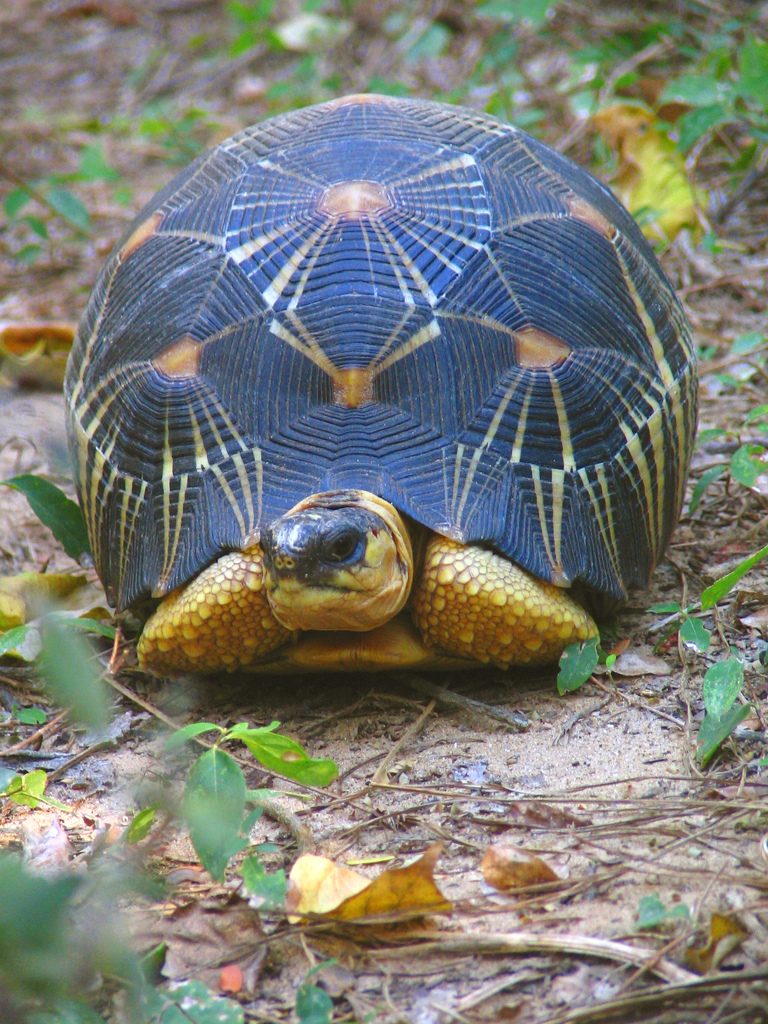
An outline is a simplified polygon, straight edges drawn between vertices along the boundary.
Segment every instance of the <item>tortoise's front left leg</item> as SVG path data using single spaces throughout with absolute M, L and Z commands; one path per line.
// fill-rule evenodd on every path
M 411 613 L 426 645 L 463 657 L 498 666 L 544 664 L 556 661 L 566 645 L 598 635 L 597 627 L 591 616 L 563 589 L 538 579 L 506 559 L 486 549 L 434 536 L 428 541 L 421 576 L 415 582 L 411 600 Z
M 165 597 L 146 623 L 138 645 L 138 656 L 141 667 L 162 675 L 184 672 L 205 673 L 222 670 L 232 671 L 250 664 L 287 643 L 292 634 L 273 617 L 267 598 L 262 549 L 257 545 L 246 551 L 227 553 L 186 585 Z

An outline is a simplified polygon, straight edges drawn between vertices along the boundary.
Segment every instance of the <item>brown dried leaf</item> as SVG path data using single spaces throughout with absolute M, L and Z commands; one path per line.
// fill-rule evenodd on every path
M 433 878 L 434 867 L 442 849 L 441 843 L 430 847 L 418 860 L 402 868 L 389 868 L 372 881 L 325 858 L 308 855 L 299 858 L 290 874 L 290 884 L 286 904 L 293 914 L 320 914 L 337 920 L 352 921 L 394 912 L 420 915 L 424 913 L 450 911 L 451 905 L 440 891 Z
M 47 828 L 41 832 L 36 832 L 30 827 L 24 829 L 24 855 L 25 863 L 36 872 L 43 874 L 55 874 L 68 866 L 73 854 L 73 850 L 67 833 L 58 818 L 53 818 Z
M 616 661 L 611 667 L 610 671 L 614 674 L 625 677 L 633 677 L 647 675 L 665 676 L 671 674 L 670 666 L 662 659 L 649 652 L 635 649 L 630 649 L 619 655 Z
M 148 921 L 144 912 L 135 932 L 136 945 L 150 949 L 161 943 L 168 944 L 162 974 L 172 980 L 195 978 L 216 990 L 224 979 L 233 982 L 239 970 L 240 991 L 254 994 L 266 952 L 259 914 L 235 893 L 208 897 L 181 907 L 174 907 L 168 915 Z
M 539 800 L 532 801 L 517 801 L 507 805 L 507 820 L 518 820 L 532 827 L 562 827 L 583 824 L 583 819 L 567 810 Z
M 748 933 L 734 916 L 713 913 L 710 920 L 708 940 L 704 946 L 688 948 L 685 958 L 688 965 L 699 974 L 706 974 L 716 969 L 723 960 L 727 956 L 742 944 Z
M 757 608 L 752 614 L 739 617 L 739 622 L 744 626 L 764 633 L 768 632 L 768 605 Z
M 515 847 L 502 844 L 493 844 L 486 851 L 481 864 L 481 870 L 486 883 L 501 891 L 520 888 L 554 881 L 560 881 L 559 877 L 547 863 L 537 856 L 530 856 Z

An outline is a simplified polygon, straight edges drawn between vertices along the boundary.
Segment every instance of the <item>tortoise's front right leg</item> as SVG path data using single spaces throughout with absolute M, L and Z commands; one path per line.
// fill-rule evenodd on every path
M 157 674 L 206 673 L 223 670 L 232 671 L 249 665 L 287 643 L 292 634 L 273 617 L 267 598 L 262 549 L 257 545 L 247 550 L 228 553 L 183 587 L 176 590 L 163 599 L 145 626 L 138 645 L 139 666 Z
M 434 536 L 427 543 L 422 573 L 414 585 L 411 600 L 411 613 L 426 645 L 458 656 L 499 666 L 547 664 L 556 661 L 567 645 L 597 635 L 597 626 L 592 618 L 566 590 L 536 578 L 515 564 L 487 549 Z

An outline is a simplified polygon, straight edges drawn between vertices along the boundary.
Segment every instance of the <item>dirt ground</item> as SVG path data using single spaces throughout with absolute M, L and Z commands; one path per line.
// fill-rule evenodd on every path
M 663 616 L 646 610 L 658 601 L 694 602 L 707 585 L 768 540 L 767 487 L 726 487 L 723 478 L 708 488 L 694 515 L 686 511 L 648 591 L 634 594 L 614 622 L 615 637 L 630 643 L 614 672 L 597 676 L 576 694 L 558 697 L 552 671 L 434 675 L 429 682 L 480 703 L 452 704 L 395 675 L 159 682 L 133 670 L 130 643 L 116 681 L 114 739 L 105 746 L 60 722 L 27 745 L 36 728 L 4 725 L 0 745 L 19 749 L 0 763 L 17 770 L 60 769 L 49 791 L 72 812 L 6 807 L 0 814 L 0 847 L 30 851 L 52 825 L 65 833 L 64 861 L 87 864 L 100 837 L 123 828 L 156 791 L 180 788 L 186 761 L 162 753 L 164 727 L 155 710 L 181 724 L 197 720 L 264 724 L 276 719 L 315 756 L 335 759 L 341 776 L 327 791 L 302 789 L 250 765 L 249 786 L 271 786 L 289 817 L 262 816 L 252 840 L 274 844 L 267 866 L 290 868 L 301 844 L 339 862 L 385 858 L 385 866 L 405 864 L 437 840 L 445 845 L 434 876 L 455 908 L 393 942 L 363 942 L 357 934 L 302 933 L 279 915 L 265 916 L 256 984 L 240 993 L 249 1020 L 293 1020 L 296 987 L 314 963 L 335 957 L 336 965 L 318 976 L 335 1002 L 335 1020 L 445 1024 L 450 1021 L 588 1022 L 619 1021 L 768 1021 L 768 774 L 756 764 L 766 754 L 768 570 L 756 568 L 705 621 L 715 640 L 706 655 L 687 649 L 673 637 L 657 648 Z M 54 222 L 41 256 L 27 265 L 16 258 L 30 231 L 18 222 L 5 223 L 0 234 L 0 321 L 76 320 L 103 259 L 133 214 L 174 171 L 189 146 L 208 145 L 275 109 L 266 86 L 300 80 L 307 68 L 294 53 L 252 48 L 235 57 L 226 49 L 234 24 L 224 5 L 196 0 L 105 0 L 97 2 L 18 0 L 0 10 L 0 199 L 18 184 L 72 173 L 100 121 L 105 155 L 120 178 L 72 183 L 93 216 L 88 238 Z M 729 352 L 733 338 L 766 325 L 766 185 L 759 180 L 717 229 L 727 244 L 713 256 L 683 233 L 662 257 L 703 346 L 701 427 L 733 431 L 697 448 L 691 485 L 744 441 L 744 413 L 766 399 L 765 349 L 756 375 L 736 390 L 723 381 L 745 363 Z M 343 6 L 353 27 L 295 95 L 302 102 L 363 88 L 378 75 L 423 95 L 448 94 L 485 44 L 468 3 L 441 5 L 382 4 Z M 0 399 L 0 480 L 19 472 L 46 473 L 71 491 L 59 393 L 17 383 L 8 366 Z M 707 667 L 730 650 L 746 662 L 745 691 L 755 711 L 704 772 L 695 760 L 696 734 L 703 712 L 700 684 Z M 173 908 L 187 908 L 225 892 L 201 874 L 181 829 L 167 828 L 152 851 L 153 869 L 171 883 L 165 900 L 144 906 L 138 928 L 154 937 L 176 935 Z M 0 487 L 0 574 L 74 568 L 19 495 Z M 558 59 L 534 31 L 522 35 L 520 56 L 553 112 L 534 132 L 588 163 L 590 131 L 569 116 L 557 91 Z M 559 878 L 509 895 L 485 883 L 479 865 L 488 846 L 499 841 L 543 859 Z M 448 52 L 411 61 L 387 34 L 393 15 L 448 24 L 456 39 Z M 612 31 L 643 13 L 605 5 L 597 25 L 585 4 L 568 3 L 550 29 L 566 42 Z M 44 703 L 29 669 L 6 660 L 0 674 L 2 704 Z M 716 914 L 738 922 L 744 934 L 695 981 Z M 688 918 L 638 932 L 639 900 L 656 894 L 666 908 L 689 907 Z M 729 176 L 715 161 L 699 170 L 714 200 L 728 195 Z M 519 731 L 493 715 L 520 711 L 529 724 Z M 482 91 L 461 101 L 483 105 Z

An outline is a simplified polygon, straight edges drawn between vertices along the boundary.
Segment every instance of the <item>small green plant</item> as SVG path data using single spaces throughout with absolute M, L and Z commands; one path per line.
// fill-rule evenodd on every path
M 642 897 L 639 901 L 636 916 L 635 925 L 638 930 L 647 930 L 656 929 L 676 922 L 690 920 L 690 910 L 687 905 L 680 903 L 668 908 L 656 894 Z
M 78 167 L 75 171 L 48 175 L 44 178 L 26 181 L 5 165 L 0 164 L 0 172 L 16 186 L 8 192 L 3 202 L 3 211 L 9 226 L 25 231 L 29 240 L 13 253 L 16 262 L 33 263 L 51 242 L 51 229 L 54 222 L 72 238 L 87 239 L 92 231 L 91 216 L 75 186 L 97 182 L 109 182 L 113 188 L 113 197 L 121 202 L 130 201 L 131 194 L 122 181 L 119 172 L 107 161 L 101 142 L 97 140 L 81 147 Z
M 723 478 L 741 487 L 754 488 L 760 476 L 768 474 L 768 403 L 761 403 L 747 412 L 739 429 L 732 431 L 717 428 L 701 431 L 697 440 L 698 447 L 717 441 L 735 442 L 737 446 L 728 457 L 724 456 L 721 462 L 709 467 L 697 481 L 692 491 L 688 512 L 696 512 L 708 488 L 717 480 Z M 729 389 L 738 390 L 751 380 L 764 372 L 768 350 L 768 337 L 760 331 L 752 331 L 736 338 L 731 345 L 731 356 L 743 356 L 742 372 L 738 377 L 733 374 L 715 374 L 716 378 Z
M 262 727 L 251 727 L 246 723 L 240 723 L 228 729 L 209 722 L 191 723 L 173 734 L 167 744 L 168 750 L 208 732 L 218 732 L 214 745 L 195 761 L 188 775 L 184 794 L 183 811 L 193 845 L 202 863 L 215 879 L 222 880 L 231 858 L 249 845 L 248 833 L 262 812 L 263 793 L 248 789 L 242 770 L 233 757 L 220 747 L 224 742 L 241 742 L 262 766 L 305 785 L 326 786 L 336 778 L 339 770 L 332 760 L 311 758 L 297 742 L 277 732 L 278 722 Z M 264 894 L 274 893 L 274 883 L 261 880 L 259 884 Z M 247 869 L 249 881 L 255 885 L 258 873 L 252 865 Z
M 17 804 L 35 808 L 42 804 L 58 810 L 67 811 L 67 806 L 58 801 L 45 795 L 45 791 L 48 779 L 45 771 L 41 769 L 35 769 L 25 774 L 16 774 L 0 766 L 0 795 Z
M 736 657 L 730 657 L 709 667 L 703 681 L 703 695 L 705 714 L 699 729 L 696 756 L 702 767 L 706 766 L 722 744 L 742 721 L 752 713 L 752 707 L 746 703 L 737 704 L 743 687 L 744 672 L 742 663 Z
M 0 483 L 23 494 L 38 519 L 49 528 L 69 556 L 78 561 L 90 551 L 86 527 L 80 507 L 65 495 L 63 491 L 47 479 L 35 475 L 25 474 L 10 478 Z
M 556 683 L 560 695 L 580 689 L 591 677 L 598 665 L 604 664 L 609 670 L 616 661 L 616 654 L 608 654 L 601 648 L 599 637 L 594 637 L 584 642 L 571 644 L 567 646 L 561 655 Z
M 314 983 L 313 979 L 324 969 L 336 962 L 334 961 L 327 961 L 317 965 L 308 972 L 304 980 L 297 989 L 295 1009 L 299 1024 L 331 1024 L 333 1009 L 333 1003 L 327 992 L 322 988 Z
M 754 140 L 752 151 L 742 163 L 754 160 L 758 141 L 768 135 L 768 41 L 750 33 L 747 25 L 740 29 L 732 24 L 713 45 L 711 40 L 700 39 L 701 51 L 691 68 L 667 84 L 661 97 L 661 102 L 677 101 L 687 103 L 691 108 L 678 122 L 679 146 L 685 153 L 717 128 L 728 125 L 738 126 L 740 130 L 747 129 Z
M 729 657 L 710 666 L 703 679 L 703 698 L 705 714 L 699 729 L 696 756 L 702 766 L 706 766 L 723 743 L 753 710 L 748 703 L 737 704 L 742 692 L 744 670 L 742 662 L 734 657 Z M 739 562 L 731 571 L 715 581 L 703 591 L 700 602 L 684 609 L 676 602 L 655 605 L 649 610 L 670 615 L 669 621 L 665 622 L 664 639 L 677 631 L 681 641 L 703 654 L 710 647 L 711 633 L 693 613 L 709 611 L 732 590 L 743 577 L 768 556 L 768 544 Z

